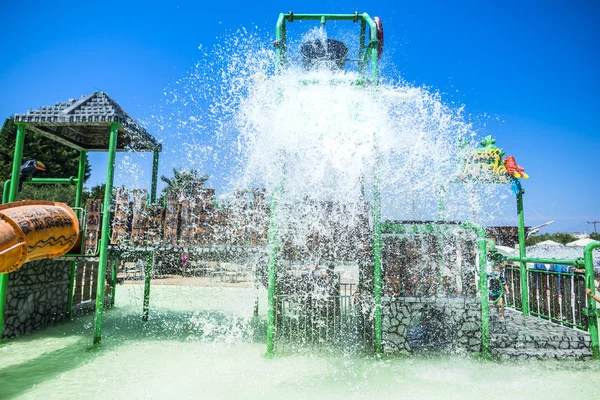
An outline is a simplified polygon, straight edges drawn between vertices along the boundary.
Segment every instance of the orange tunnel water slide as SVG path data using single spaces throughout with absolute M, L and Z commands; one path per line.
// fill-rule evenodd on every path
M 79 224 L 77 216 L 72 209 L 63 203 L 43 201 L 22 201 L 0 205 L 0 273 L 8 273 L 20 269 L 25 262 L 46 258 L 54 258 L 65 254 L 78 242 L 79 234 Z

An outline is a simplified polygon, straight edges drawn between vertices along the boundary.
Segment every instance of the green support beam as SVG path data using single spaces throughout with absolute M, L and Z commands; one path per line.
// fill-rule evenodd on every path
M 22 162 L 22 158 L 26 126 L 24 123 L 17 123 L 17 132 L 15 142 L 15 147 L 13 156 L 12 173 L 12 177 L 10 180 L 8 195 L 6 197 L 7 202 L 12 202 L 17 199 L 20 171 L 20 167 Z M 8 289 L 9 273 L 0 274 L 0 344 L 2 341 L 4 326 L 4 318 L 5 314 L 6 300 Z
M 587 298 L 587 312 L 589 319 L 589 330 L 591 342 L 591 349 L 594 360 L 600 360 L 599 334 L 598 333 L 598 311 L 596 301 L 592 298 Z M 600 242 L 596 241 L 587 245 L 584 250 L 585 272 L 586 288 L 590 290 L 592 295 L 595 294 L 595 287 L 593 263 L 593 250 L 600 248 Z
M 93 344 L 98 345 L 101 343 L 103 320 L 104 299 L 108 250 L 108 245 L 111 214 L 110 210 L 113 187 L 115 160 L 119 123 L 112 122 L 110 125 L 110 132 L 105 189 L 102 212 L 103 210 L 100 241 L 99 248 L 99 265 L 97 286 L 96 299 L 96 305 L 94 323 L 94 335 Z
M 549 264 L 561 265 L 570 266 L 582 266 L 585 264 L 583 259 L 570 259 L 548 258 L 530 257 L 526 257 L 522 258 L 517 256 L 509 256 L 507 257 L 503 257 L 503 260 L 511 262 L 515 262 Z
M 159 156 L 160 152 L 158 150 L 154 150 L 153 159 L 152 180 L 151 187 L 150 200 L 151 204 L 155 204 L 156 201 L 157 189 L 158 172 L 159 166 Z
M 374 270 L 373 286 L 374 306 L 374 349 L 376 355 L 383 355 L 382 340 L 382 311 L 381 307 L 383 283 L 382 270 L 382 256 L 383 244 L 381 234 L 381 194 L 380 194 L 378 178 L 376 176 L 376 181 L 374 189 L 373 220 L 373 248 Z
M 147 259 L 145 267 L 145 280 L 144 289 L 143 308 L 142 319 L 147 322 L 149 315 L 150 288 L 151 282 L 152 271 L 153 257 L 153 253 L 148 251 L 147 255 Z
M 9 196 L 11 180 L 9 179 L 7 179 L 4 183 L 3 189 L 2 200 L 2 204 L 8 203 L 8 196 Z
M 269 249 L 268 270 L 268 292 L 267 315 L 267 350 L 266 355 L 271 358 L 274 354 L 275 326 L 275 292 L 277 273 L 277 259 L 280 244 L 277 230 L 277 226 L 275 214 L 277 208 L 278 198 L 282 188 L 276 192 L 273 192 L 271 196 L 270 213 L 270 219 L 269 228 L 267 234 L 267 244 Z
M 487 265 L 487 246 L 488 242 L 486 238 L 484 229 L 478 227 L 476 230 L 479 236 L 478 246 L 479 252 L 479 282 L 478 287 L 481 300 L 481 329 L 482 335 L 481 339 L 482 355 L 487 358 L 490 354 L 489 349 L 490 340 L 489 323 L 489 307 Z
M 518 225 L 519 251 L 520 263 L 520 282 L 522 306 L 522 314 L 526 317 L 530 312 L 529 307 L 528 286 L 528 282 L 526 262 L 522 260 L 526 257 L 526 251 L 524 217 L 524 213 L 523 196 L 524 192 L 519 182 L 516 180 L 518 191 L 516 195 L 517 199 Z
M 80 154 L 78 168 L 78 176 L 76 180 L 77 184 L 75 202 L 74 204 L 75 208 L 81 207 L 81 200 L 85 175 L 86 160 L 87 152 L 85 151 L 80 151 Z M 70 272 L 68 299 L 66 314 L 66 318 L 71 318 L 72 314 L 73 301 L 75 281 L 76 269 L 78 262 L 76 261 L 71 261 Z M 76 210 L 79 220 L 83 217 L 81 210 Z M 81 223 L 80 226 L 84 226 Z

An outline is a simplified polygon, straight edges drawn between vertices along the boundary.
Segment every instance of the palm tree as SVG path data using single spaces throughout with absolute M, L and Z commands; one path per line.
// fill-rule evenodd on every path
M 164 195 L 170 190 L 178 189 L 183 191 L 190 190 L 195 187 L 203 187 L 209 177 L 208 175 L 201 175 L 199 171 L 195 169 L 189 170 L 179 170 L 175 168 L 173 170 L 173 177 L 170 178 L 162 175 L 160 179 L 168 185 L 161 191 Z

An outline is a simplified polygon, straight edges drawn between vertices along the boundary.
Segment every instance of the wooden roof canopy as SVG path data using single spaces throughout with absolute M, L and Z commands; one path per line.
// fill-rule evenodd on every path
M 78 99 L 70 99 L 65 102 L 60 102 L 53 106 L 45 106 L 37 110 L 30 110 L 26 113 L 14 115 L 14 121 L 26 123 L 28 129 L 75 149 L 99 152 L 108 150 L 110 130 L 110 122 L 119 122 L 118 132 L 117 151 L 161 151 L 162 147 L 160 143 L 132 118 L 113 100 L 105 92 L 96 92 L 90 95 L 85 95 Z

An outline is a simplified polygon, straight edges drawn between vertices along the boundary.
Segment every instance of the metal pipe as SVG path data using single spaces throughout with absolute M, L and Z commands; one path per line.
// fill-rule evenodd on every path
M 275 291 L 277 272 L 277 257 L 279 250 L 279 239 L 277 231 L 277 225 L 275 216 L 279 194 L 284 189 L 282 185 L 278 192 L 273 192 L 271 197 L 269 229 L 267 235 L 267 244 L 269 249 L 268 270 L 268 292 L 267 315 L 267 350 L 266 354 L 269 358 L 274 355 L 275 321 Z
M 145 281 L 144 288 L 143 309 L 142 320 L 147 322 L 149 315 L 150 286 L 152 271 L 153 257 L 153 253 L 148 251 L 147 256 L 147 260 L 145 268 Z
M 12 175 L 10 181 L 8 194 L 5 202 L 13 202 L 17 197 L 18 190 L 20 169 L 24 144 L 25 131 L 26 125 L 23 123 L 17 123 L 17 131 L 15 141 L 15 147 L 13 155 Z M 9 274 L 5 273 L 0 275 L 0 343 L 2 343 L 3 332 L 7 292 L 8 292 L 8 286 Z
M 111 280 L 111 293 L 112 305 L 114 308 L 115 302 L 116 289 L 117 281 L 117 275 L 118 271 L 119 259 L 117 256 L 113 261 L 112 267 Z
M 285 14 L 280 13 L 276 25 L 276 38 L 275 42 L 276 56 L 276 72 L 279 73 L 281 69 L 285 64 L 286 54 L 286 23 Z
M 103 202 L 103 209 L 101 233 L 99 248 L 99 265 L 97 286 L 96 305 L 94 323 L 94 335 L 93 344 L 100 344 L 101 342 L 103 321 L 104 293 L 106 277 L 107 258 L 110 223 L 110 208 L 112 195 L 115 161 L 115 156 L 117 144 L 118 132 L 119 123 L 111 122 L 110 136 L 109 141 L 106 180 L 105 190 Z
M 87 152 L 85 151 L 80 151 L 78 170 L 77 185 L 76 189 L 75 206 L 77 208 L 81 207 L 81 200 L 85 175 L 86 158 Z M 70 271 L 68 300 L 66 314 L 67 319 L 70 319 L 72 315 L 73 300 L 75 283 L 76 268 L 78 263 L 76 260 L 71 262 Z M 81 210 L 77 210 L 78 219 L 82 220 L 82 214 Z M 84 238 L 85 236 L 82 232 L 81 237 Z M 85 224 L 81 224 L 83 227 Z
M 380 356 L 383 352 L 382 343 L 382 312 L 381 308 L 382 288 L 382 250 L 383 246 L 381 236 L 381 194 L 379 188 L 378 176 L 375 176 L 373 214 L 373 246 L 374 268 L 373 290 L 374 300 L 374 328 L 375 354 Z
M 10 188 L 11 180 L 9 179 L 4 182 L 2 198 L 2 204 L 4 204 L 8 202 L 8 197 Z
M 588 298 L 587 301 L 588 305 L 587 312 L 589 319 L 588 326 L 591 342 L 591 349 L 593 357 L 596 360 L 600 359 L 600 353 L 598 329 L 598 320 L 599 312 L 597 308 L 596 301 L 592 298 Z M 595 293 L 593 259 L 593 253 L 594 249 L 600 248 L 600 243 L 598 240 L 587 245 L 584 249 L 585 271 L 586 288 L 590 290 L 593 296 Z
M 156 200 L 157 188 L 158 171 L 159 165 L 159 154 L 160 154 L 158 150 L 154 150 L 153 160 L 152 179 L 150 199 L 151 204 L 154 204 Z
M 520 265 L 520 281 L 522 305 L 522 314 L 525 316 L 529 315 L 529 307 L 528 284 L 527 270 L 526 263 L 523 259 L 526 258 L 526 250 L 525 235 L 523 201 L 523 194 L 524 192 L 518 180 L 517 185 L 518 191 L 517 196 L 518 228 L 519 247 Z
M 81 200 L 83 188 L 85 177 L 85 170 L 87 157 L 87 151 L 81 151 L 80 153 L 78 169 L 78 176 L 75 180 L 76 185 L 77 183 L 75 203 L 75 207 L 81 207 Z M 78 215 L 78 218 L 81 218 L 81 215 Z M 72 177 L 68 179 L 73 179 Z
M 366 32 L 366 23 L 364 19 L 361 22 L 359 40 L 359 50 L 358 65 L 358 69 L 360 74 L 364 74 L 364 60 L 365 50 L 366 46 L 364 44 Z
M 67 178 L 29 178 L 24 180 L 23 183 L 42 185 L 58 184 L 77 185 L 78 183 L 78 178 L 72 177 Z
M 572 266 L 580 266 L 584 265 L 584 260 L 580 259 L 569 259 L 547 258 L 526 257 L 522 258 L 517 256 L 509 256 L 507 257 L 503 257 L 504 261 L 530 263 L 550 264 Z
M 366 13 L 360 14 L 299 14 L 293 13 L 293 20 L 317 20 L 321 21 L 323 17 L 329 20 L 364 20 Z M 286 21 L 290 21 L 292 14 L 282 14 Z
M 481 300 L 481 339 L 482 355 L 485 357 L 489 357 L 489 345 L 490 341 L 489 322 L 489 303 L 488 290 L 487 261 L 487 245 L 490 241 L 486 238 L 484 229 L 477 225 L 470 223 L 464 223 L 460 225 L 465 229 L 474 231 L 479 237 L 478 247 L 479 249 L 479 276 L 478 289 Z
M 489 314 L 488 279 L 486 265 L 487 267 L 487 246 L 488 242 L 486 239 L 484 229 L 478 227 L 479 241 L 478 245 L 479 247 L 479 289 L 481 300 L 481 325 L 482 339 L 481 337 L 482 355 L 485 357 L 489 357 L 489 345 L 490 341 L 489 322 Z

